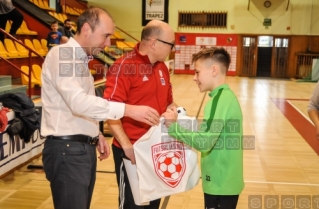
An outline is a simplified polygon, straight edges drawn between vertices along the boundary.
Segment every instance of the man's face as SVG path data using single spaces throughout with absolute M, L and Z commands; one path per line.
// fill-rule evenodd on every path
M 72 27 L 71 21 L 67 21 L 64 25 L 67 30 L 70 30 Z
M 156 44 L 157 50 L 157 61 L 165 61 L 167 56 L 169 55 L 171 51 L 175 50 L 175 46 L 173 46 L 175 42 L 175 36 L 173 31 L 169 28 L 162 34 L 161 38 L 157 38 Z
M 103 50 L 106 46 L 110 46 L 111 44 L 111 36 L 114 32 L 114 28 L 115 28 L 113 21 L 110 17 L 103 13 L 99 15 L 100 20 L 99 24 L 95 26 L 95 30 L 93 32 L 91 28 L 89 28 L 87 40 L 88 40 L 89 47 L 95 51 L 91 51 L 91 53 L 98 53 L 99 49 Z

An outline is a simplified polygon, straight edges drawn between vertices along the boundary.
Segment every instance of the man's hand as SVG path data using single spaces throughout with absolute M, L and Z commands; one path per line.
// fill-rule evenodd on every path
M 99 141 L 96 147 L 98 151 L 100 154 L 101 155 L 97 157 L 101 160 L 99 161 L 101 161 L 108 158 L 110 154 L 110 148 L 108 144 L 105 140 L 104 136 L 100 134 L 99 137 Z
M 124 116 L 126 116 L 138 121 L 145 123 L 151 126 L 159 124 L 160 120 L 158 112 L 154 109 L 150 107 L 146 106 L 138 106 L 125 104 L 125 109 Z
M 168 129 L 169 127 L 172 123 L 173 123 L 177 121 L 177 119 L 178 115 L 177 110 L 175 106 L 171 106 L 173 107 L 168 108 L 165 113 L 162 114 L 162 115 L 165 119 L 165 124 L 164 124 Z
M 126 157 L 130 160 L 133 165 L 137 163 L 136 162 L 134 152 L 133 146 L 132 144 L 128 144 L 124 147 L 122 147 L 124 151 Z

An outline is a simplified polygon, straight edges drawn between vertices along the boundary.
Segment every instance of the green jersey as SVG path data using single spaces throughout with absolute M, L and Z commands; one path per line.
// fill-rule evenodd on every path
M 168 132 L 170 136 L 182 141 L 192 147 L 201 152 L 201 167 L 202 185 L 204 193 L 214 195 L 236 195 L 240 194 L 244 187 L 243 174 L 243 157 L 242 142 L 243 138 L 242 121 L 242 112 L 237 98 L 227 84 L 223 84 L 208 94 L 211 98 L 205 106 L 204 115 L 204 120 L 198 124 L 197 123 L 198 130 L 192 132 L 192 131 L 185 129 L 176 123 L 172 124 L 169 128 Z

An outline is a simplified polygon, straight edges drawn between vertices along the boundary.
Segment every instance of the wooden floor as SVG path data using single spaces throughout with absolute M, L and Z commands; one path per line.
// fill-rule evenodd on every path
M 285 204 L 292 204 L 291 200 L 296 200 L 295 206 L 300 198 L 304 198 L 303 203 L 319 194 L 319 157 L 315 150 L 319 145 L 315 138 L 314 128 L 307 118 L 307 103 L 316 83 L 305 83 L 287 80 L 229 77 L 228 82 L 240 101 L 244 116 L 244 135 L 255 137 L 255 149 L 244 151 L 244 168 L 245 188 L 240 196 L 238 209 L 257 208 L 272 208 L 264 204 L 281 204 L 280 200 Z M 0 209 L 49 209 L 53 208 L 49 185 L 45 178 L 44 173 L 40 170 L 28 170 L 25 166 L 0 180 Z M 91 207 L 92 209 L 117 208 L 117 188 L 112 157 L 98 164 L 97 179 Z M 198 88 L 192 80 L 192 76 L 186 75 L 173 75 L 172 79 L 175 101 L 186 108 L 188 115 L 196 115 L 199 111 L 199 118 L 203 118 L 203 111 L 201 107 L 202 100 L 207 101 L 209 96 L 199 93 Z M 178 194 L 162 200 L 161 208 L 172 209 L 203 209 L 203 196 L 200 182 L 198 186 L 189 192 Z M 41 164 L 41 158 L 35 160 L 29 164 Z M 111 139 L 107 139 L 110 144 Z

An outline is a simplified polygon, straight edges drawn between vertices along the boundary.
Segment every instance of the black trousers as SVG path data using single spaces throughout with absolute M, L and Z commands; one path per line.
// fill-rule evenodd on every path
M 117 147 L 113 145 L 112 144 L 113 156 L 115 164 L 115 169 L 119 191 L 119 209 L 157 209 L 159 208 L 161 199 L 154 200 L 150 202 L 150 205 L 146 206 L 139 206 L 135 205 L 133 196 L 129 182 L 128 178 L 123 161 L 123 156 L 125 156 L 123 149 Z
M 237 204 L 239 195 L 211 195 L 204 193 L 205 209 L 236 209 Z
M 17 31 L 21 25 L 23 21 L 24 18 L 22 14 L 15 8 L 13 10 L 6 14 L 4 14 L 0 15 L 0 29 L 1 27 L 4 31 L 6 26 L 7 20 L 11 20 L 12 21 L 11 28 L 9 33 L 14 36 L 15 36 Z M 2 33 L 0 33 L 0 41 L 4 42 L 4 34 Z
M 89 209 L 96 178 L 96 151 L 95 146 L 80 142 L 61 140 L 47 139 L 44 145 L 42 161 L 47 180 L 49 180 L 55 209 Z

